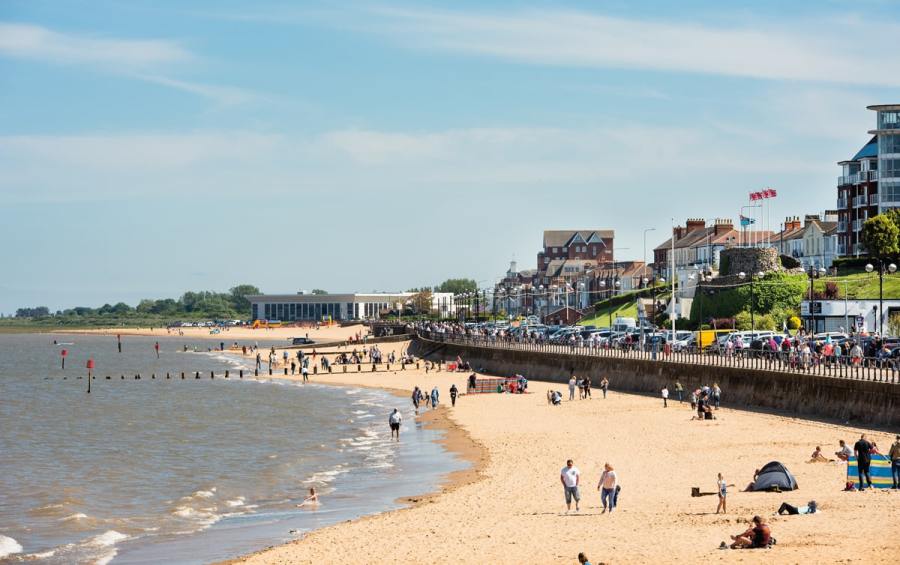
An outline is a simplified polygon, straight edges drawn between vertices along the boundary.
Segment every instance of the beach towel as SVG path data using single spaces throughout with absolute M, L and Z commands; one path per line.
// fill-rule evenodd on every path
M 878 454 L 872 454 L 869 472 L 874 488 L 892 488 L 891 462 L 886 456 Z M 847 466 L 847 483 L 852 483 L 857 490 L 860 487 L 858 474 L 857 458 L 853 456 L 849 458 Z

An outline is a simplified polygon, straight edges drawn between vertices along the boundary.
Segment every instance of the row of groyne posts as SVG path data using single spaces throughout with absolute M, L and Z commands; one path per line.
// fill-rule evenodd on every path
M 166 372 L 164 378 L 161 373 L 158 378 L 156 373 L 150 373 L 149 380 L 199 380 L 204 378 L 205 372 L 195 371 L 193 372 L 184 372 L 176 373 Z M 95 367 L 93 360 L 89 360 L 87 364 L 88 373 L 87 377 L 88 385 L 86 393 L 91 393 L 91 382 L 99 378 L 92 373 Z M 241 369 L 237 370 L 237 379 L 243 379 L 247 377 L 258 378 L 261 371 L 257 368 L 252 371 Z M 369 372 L 388 372 L 392 371 L 390 363 L 372 363 Z M 422 361 L 402 361 L 395 365 L 395 370 L 405 371 L 408 365 L 415 365 L 415 369 L 420 369 Z M 148 378 L 138 373 L 127 379 L 125 375 L 121 374 L 119 379 L 106 375 L 102 380 L 112 381 L 117 380 L 141 380 Z M 425 361 L 426 369 L 441 370 L 442 361 L 433 362 Z M 267 375 L 263 372 L 263 376 L 275 377 L 279 372 L 269 365 Z M 218 376 L 225 379 L 229 379 L 235 375 L 230 370 L 226 370 Z M 353 364 L 341 364 L 342 373 L 348 373 Z M 327 370 L 323 370 L 323 374 L 333 374 L 335 365 L 328 365 Z M 355 364 L 357 373 L 363 373 L 363 363 Z M 312 369 L 313 376 L 319 374 L 319 365 L 314 365 Z M 296 373 L 290 373 L 286 365 L 283 369 L 283 375 L 288 376 Z M 209 371 L 209 379 L 214 380 L 217 376 L 215 371 Z M 83 376 L 72 377 L 77 380 L 85 379 Z M 62 376 L 60 380 L 68 380 L 69 376 Z M 55 377 L 47 377 L 49 381 Z

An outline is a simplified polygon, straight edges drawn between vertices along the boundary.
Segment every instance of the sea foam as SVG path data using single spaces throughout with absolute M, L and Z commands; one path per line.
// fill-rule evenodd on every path
M 0 535 L 0 559 L 23 551 L 23 547 L 14 539 L 8 536 Z

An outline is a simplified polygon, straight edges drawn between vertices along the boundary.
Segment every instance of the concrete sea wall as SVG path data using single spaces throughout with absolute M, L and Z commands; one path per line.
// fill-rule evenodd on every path
M 723 405 L 735 408 L 774 410 L 790 414 L 867 425 L 900 429 L 900 385 L 888 383 L 753 369 L 696 364 L 659 362 L 650 360 L 527 351 L 436 342 L 416 337 L 410 346 L 412 354 L 431 360 L 451 360 L 459 356 L 476 368 L 492 374 L 505 375 L 521 374 L 531 380 L 566 383 L 572 374 L 590 377 L 595 387 L 604 376 L 610 380 L 612 390 L 616 390 L 657 395 L 664 385 L 674 392 L 674 382 L 679 380 L 687 390 L 716 383 L 723 389 Z

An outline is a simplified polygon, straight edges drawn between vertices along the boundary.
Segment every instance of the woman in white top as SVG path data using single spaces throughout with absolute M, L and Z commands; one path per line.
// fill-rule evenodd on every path
M 618 486 L 616 473 L 613 468 L 609 463 L 605 463 L 604 467 L 604 471 L 596 488 L 601 492 L 601 499 L 603 506 L 603 514 L 608 510 L 612 512 L 616 504 Z

